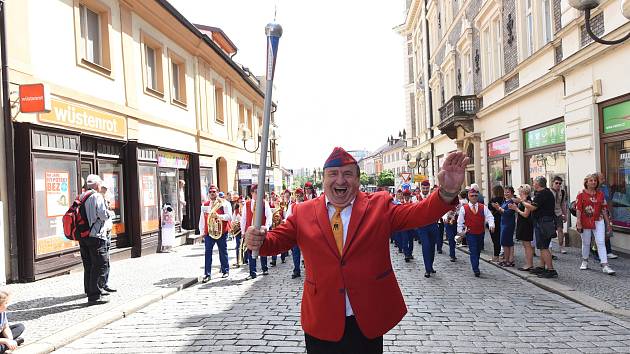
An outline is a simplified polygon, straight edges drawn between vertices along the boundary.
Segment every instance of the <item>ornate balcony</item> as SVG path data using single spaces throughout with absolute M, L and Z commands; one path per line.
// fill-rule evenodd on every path
M 438 127 L 442 133 L 447 135 L 451 139 L 457 139 L 457 127 L 461 126 L 466 132 L 474 132 L 474 120 L 477 112 L 482 108 L 482 99 L 474 95 L 469 95 L 467 96 L 454 96 L 439 109 L 440 120 Z

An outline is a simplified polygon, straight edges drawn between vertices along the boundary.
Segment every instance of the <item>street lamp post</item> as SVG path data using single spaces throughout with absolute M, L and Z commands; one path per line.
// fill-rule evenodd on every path
M 591 25 L 591 13 L 590 15 L 591 10 L 596 8 L 605 0 L 569 0 L 569 5 L 576 9 L 584 12 L 585 24 L 585 28 L 589 36 L 595 41 L 602 44 L 609 45 L 614 45 L 619 44 L 630 38 L 630 32 L 623 37 L 615 40 L 605 40 L 596 36 L 592 30 Z M 630 19 L 630 0 L 621 0 L 621 10 L 624 17 Z

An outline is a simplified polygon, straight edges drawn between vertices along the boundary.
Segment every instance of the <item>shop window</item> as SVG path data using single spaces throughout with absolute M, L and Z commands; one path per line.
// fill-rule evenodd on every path
M 103 181 L 103 186 L 107 188 L 104 192 L 104 197 L 107 202 L 109 207 L 114 213 L 112 235 L 113 238 L 125 232 L 124 213 L 123 177 L 124 179 L 122 163 L 111 161 L 98 161 L 98 171 L 100 176 Z
M 186 67 L 184 59 L 174 53 L 169 51 L 171 75 L 171 94 L 172 102 L 178 105 L 186 107 L 187 102 L 186 97 Z
M 200 168 L 200 172 L 201 194 L 201 198 L 202 202 L 205 201 L 209 200 L 208 195 L 207 196 L 208 189 L 213 183 L 213 169 L 211 168 Z
M 139 173 L 140 197 L 141 223 L 141 227 L 142 233 L 157 231 L 159 227 L 159 220 L 157 195 L 157 172 L 155 166 L 140 165 L 138 169 Z
M 224 109 L 223 105 L 224 93 L 223 88 L 220 86 L 215 86 L 214 92 L 215 108 L 215 120 L 217 123 L 224 124 Z M 239 106 L 239 115 L 240 113 L 240 104 Z
M 111 66 L 109 36 L 110 18 L 111 17 L 109 8 L 97 0 L 82 0 L 76 3 L 76 16 L 79 20 L 75 22 L 75 33 L 77 34 L 76 43 L 77 63 L 82 66 L 108 76 L 111 75 Z
M 144 69 L 143 71 L 145 92 L 163 99 L 164 93 L 162 58 L 162 46 L 155 40 L 143 33 L 142 38 L 142 45 L 144 54 L 143 56 L 144 64 L 143 62 Z
M 34 157 L 33 161 L 35 205 L 34 204 L 35 224 L 36 252 L 37 256 L 60 252 L 77 247 L 78 243 L 66 239 L 63 233 L 62 217 L 78 194 L 79 194 L 77 177 L 78 173 L 76 160 L 72 159 Z
M 606 157 L 605 164 L 605 173 L 608 184 L 608 203 L 609 201 L 613 225 L 619 227 L 630 229 L 630 140 L 623 140 L 605 144 L 605 153 Z
M 528 183 L 531 185 L 536 177 L 541 176 L 545 177 L 549 183 L 556 176 L 562 177 L 564 181 L 568 181 L 567 172 L 566 153 L 563 151 L 556 151 L 552 152 L 546 152 L 528 156 L 527 158 L 528 164 L 528 170 L 529 174 Z

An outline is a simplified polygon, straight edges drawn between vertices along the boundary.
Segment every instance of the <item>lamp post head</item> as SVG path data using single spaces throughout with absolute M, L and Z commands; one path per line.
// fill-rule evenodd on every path
M 265 28 L 265 32 L 266 36 L 271 37 L 281 37 L 283 32 L 282 26 L 276 23 L 268 23 Z
M 578 10 L 582 11 L 587 9 L 590 10 L 595 8 L 601 4 L 603 0 L 568 0 L 570 6 Z

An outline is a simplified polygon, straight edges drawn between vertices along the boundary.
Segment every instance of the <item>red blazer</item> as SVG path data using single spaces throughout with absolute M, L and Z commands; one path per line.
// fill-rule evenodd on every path
M 267 233 L 259 255 L 269 256 L 285 252 L 297 244 L 301 251 L 307 270 L 301 308 L 301 323 L 304 331 L 314 337 L 329 341 L 339 341 L 344 333 L 345 317 L 345 295 L 347 291 L 354 315 L 363 334 L 369 338 L 382 336 L 397 324 L 407 312 L 403 297 L 392 269 L 389 246 L 389 237 L 395 231 L 417 228 L 434 222 L 458 203 L 457 197 L 450 205 L 446 203 L 435 193 L 420 203 L 396 205 L 387 191 L 370 194 L 359 192 L 354 202 L 345 244 L 341 257 L 336 246 L 323 196 L 293 206 L 292 213 L 284 223 Z

